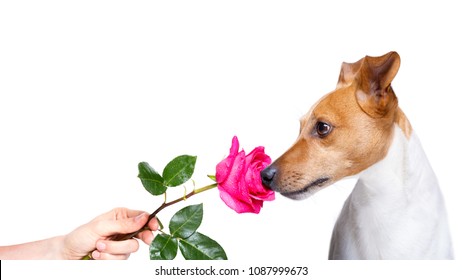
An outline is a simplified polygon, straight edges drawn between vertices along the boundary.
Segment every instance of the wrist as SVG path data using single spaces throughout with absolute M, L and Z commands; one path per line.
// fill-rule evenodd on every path
M 32 243 L 32 247 L 28 248 L 31 254 L 35 255 L 34 259 L 55 260 L 67 259 L 64 250 L 64 236 L 55 236 L 57 237 L 52 237 L 48 239 L 37 241 Z
M 55 236 L 57 237 L 53 237 L 48 240 L 49 242 L 48 247 L 49 245 L 49 249 L 47 252 L 47 259 L 54 260 L 58 260 L 71 259 L 71 255 L 67 252 L 66 253 L 65 240 L 65 236 Z

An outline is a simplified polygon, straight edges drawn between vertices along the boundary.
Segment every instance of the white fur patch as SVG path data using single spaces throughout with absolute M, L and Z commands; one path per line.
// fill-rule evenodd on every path
M 329 259 L 449 259 L 453 258 L 451 241 L 443 198 L 435 175 L 414 132 L 408 140 L 400 128 L 395 126 L 393 142 L 385 158 L 362 172 L 354 189 L 344 205 L 333 232 Z

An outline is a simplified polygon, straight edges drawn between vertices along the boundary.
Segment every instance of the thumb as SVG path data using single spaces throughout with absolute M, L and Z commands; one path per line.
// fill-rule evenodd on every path
M 147 222 L 148 218 L 148 213 L 142 213 L 137 216 L 118 220 L 104 220 L 99 222 L 95 229 L 96 229 L 97 233 L 103 236 L 107 236 L 119 233 L 129 233 L 134 232 L 140 229 Z

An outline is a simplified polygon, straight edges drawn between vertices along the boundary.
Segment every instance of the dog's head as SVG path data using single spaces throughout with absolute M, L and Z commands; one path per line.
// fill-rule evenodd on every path
M 391 87 L 391 83 L 399 68 L 400 62 L 399 55 L 394 51 L 380 57 L 365 57 L 355 63 L 343 63 L 336 89 L 319 100 L 301 120 L 300 133 L 295 143 L 281 156 L 269 166 L 261 172 L 262 181 L 265 186 L 293 199 L 300 199 L 308 197 L 317 191 L 345 177 L 357 174 L 382 159 L 386 154 L 393 135 L 393 124 L 399 111 L 397 99 Z

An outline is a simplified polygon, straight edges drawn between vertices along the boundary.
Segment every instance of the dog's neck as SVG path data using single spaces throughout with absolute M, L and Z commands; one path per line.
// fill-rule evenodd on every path
M 436 177 L 414 132 L 408 138 L 397 123 L 394 128 L 393 139 L 385 158 L 360 173 L 358 182 L 346 202 L 336 226 L 338 232 L 333 234 L 334 241 L 331 247 L 331 258 L 347 258 L 359 259 L 363 258 L 378 259 L 452 258 L 451 240 L 447 224 L 446 211 Z M 344 237 L 338 234 L 352 231 L 352 234 Z M 340 246 L 347 246 L 354 246 L 343 252 Z
M 416 197 L 419 197 L 418 192 L 435 190 L 439 191 L 437 179 L 423 150 L 417 135 L 412 131 L 403 129 L 402 125 L 397 122 L 394 126 L 394 134 L 387 154 L 384 159 L 371 166 L 359 174 L 359 179 L 356 192 L 367 194 L 367 200 L 361 199 L 361 201 L 372 203 L 376 199 L 384 201 L 388 198 L 392 200 L 404 200 L 409 201 Z

